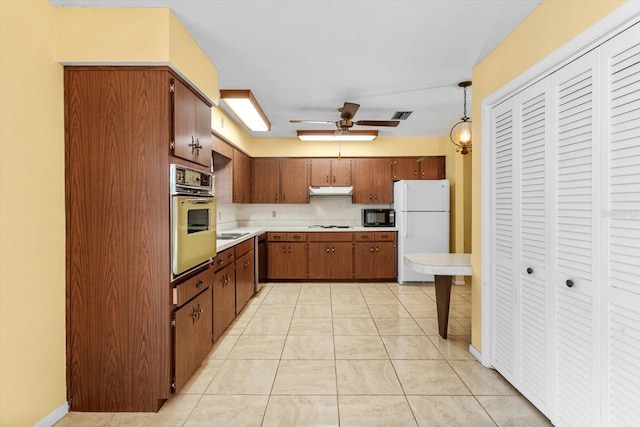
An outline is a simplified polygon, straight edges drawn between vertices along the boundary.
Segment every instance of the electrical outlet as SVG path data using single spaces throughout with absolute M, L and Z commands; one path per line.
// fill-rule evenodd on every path
M 276 218 L 276 211 L 274 211 L 276 210 L 272 211 L 272 218 Z

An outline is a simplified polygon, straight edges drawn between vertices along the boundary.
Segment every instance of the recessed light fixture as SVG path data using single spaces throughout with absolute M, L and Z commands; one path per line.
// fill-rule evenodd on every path
M 297 130 L 297 137 L 302 141 L 370 141 L 375 139 L 378 135 L 378 130 L 358 130 L 348 131 L 347 133 L 343 133 L 330 130 Z
M 272 125 L 250 90 L 220 90 L 220 98 L 233 112 L 250 131 L 270 131 Z

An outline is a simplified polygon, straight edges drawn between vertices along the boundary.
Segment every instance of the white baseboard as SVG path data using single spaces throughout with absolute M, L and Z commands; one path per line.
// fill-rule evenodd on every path
M 69 407 L 68 402 L 65 402 L 57 408 L 34 425 L 34 427 L 50 427 L 57 423 L 61 419 L 67 414 L 69 413 Z
M 482 356 L 480 352 L 472 345 L 470 343 L 469 347 L 469 351 L 481 364 L 482 362 Z

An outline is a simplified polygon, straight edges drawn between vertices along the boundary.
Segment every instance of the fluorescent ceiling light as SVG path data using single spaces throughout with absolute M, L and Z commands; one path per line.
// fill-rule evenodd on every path
M 220 90 L 220 97 L 225 103 L 250 131 L 269 131 L 271 127 L 270 122 L 250 90 Z
M 375 139 L 378 135 L 378 131 L 374 130 L 350 131 L 344 135 L 331 130 L 297 130 L 297 137 L 302 141 L 370 141 Z

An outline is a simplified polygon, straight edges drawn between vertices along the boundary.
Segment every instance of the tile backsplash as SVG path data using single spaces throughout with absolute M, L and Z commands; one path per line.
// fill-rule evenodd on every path
M 382 204 L 371 205 L 353 204 L 350 197 L 338 196 L 325 196 L 323 197 L 310 197 L 310 204 L 227 204 L 218 206 L 218 230 L 226 230 L 241 226 L 275 227 L 280 226 L 295 226 L 306 227 L 312 225 L 328 225 L 361 226 L 361 208 L 385 208 L 392 207 L 392 205 Z

